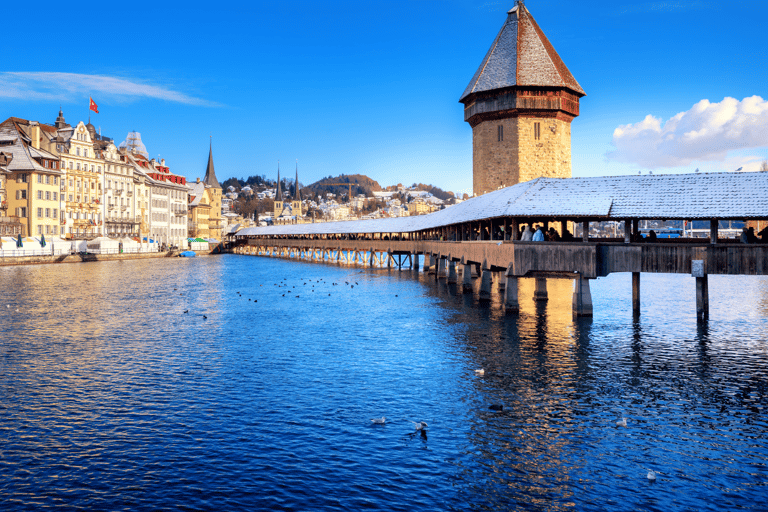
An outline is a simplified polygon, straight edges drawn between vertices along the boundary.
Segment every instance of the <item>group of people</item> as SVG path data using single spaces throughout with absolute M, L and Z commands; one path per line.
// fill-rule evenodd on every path
M 764 243 L 768 243 L 768 226 L 763 229 L 756 235 L 753 227 L 744 227 L 740 236 L 740 242 L 745 244 Z
M 536 226 L 534 231 L 533 226 L 529 225 L 526 227 L 521 229 L 518 239 L 521 241 L 529 241 L 538 242 L 549 241 L 553 242 L 560 241 L 569 241 L 574 240 L 573 235 L 566 229 L 562 236 L 551 226 L 546 232 L 541 225 Z

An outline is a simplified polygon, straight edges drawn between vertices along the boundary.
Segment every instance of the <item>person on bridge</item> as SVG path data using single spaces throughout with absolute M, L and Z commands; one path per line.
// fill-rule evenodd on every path
M 541 226 L 538 226 L 535 233 L 533 234 L 532 241 L 537 242 L 541 242 L 545 241 L 545 238 L 544 233 Z
M 555 227 L 550 227 L 546 237 L 548 242 L 549 241 L 555 242 L 561 240 L 561 238 L 559 234 L 554 228 Z
M 528 225 L 523 233 L 521 237 L 521 241 L 532 241 L 533 236 L 533 232 L 530 225 Z

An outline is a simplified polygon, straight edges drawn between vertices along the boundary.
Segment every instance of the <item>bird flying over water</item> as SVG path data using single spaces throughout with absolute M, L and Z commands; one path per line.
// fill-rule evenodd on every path
M 422 421 L 418 422 L 411 422 L 414 424 L 416 431 L 420 431 L 424 429 L 428 426 L 426 422 Z

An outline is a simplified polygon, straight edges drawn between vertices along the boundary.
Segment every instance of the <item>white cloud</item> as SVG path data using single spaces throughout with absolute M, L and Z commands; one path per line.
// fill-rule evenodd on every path
M 53 72 L 1 72 L 0 77 L 0 98 L 51 101 L 68 101 L 88 95 L 100 98 L 111 97 L 123 100 L 150 98 L 192 105 L 207 106 L 219 106 L 215 102 L 199 99 L 165 87 L 119 77 Z
M 727 97 L 721 103 L 712 103 L 707 100 L 701 100 L 688 111 L 679 113 L 665 122 L 650 115 L 638 123 L 620 126 L 614 130 L 613 143 L 617 150 L 608 153 L 607 157 L 612 160 L 636 164 L 644 168 L 679 167 L 689 165 L 693 162 L 725 161 L 732 151 L 768 147 L 768 101 L 758 96 L 751 96 L 740 101 Z

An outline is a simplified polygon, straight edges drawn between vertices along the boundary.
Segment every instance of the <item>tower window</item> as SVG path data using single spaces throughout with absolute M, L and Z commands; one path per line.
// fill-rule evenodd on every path
M 498 141 L 501 142 L 505 139 L 504 138 L 503 125 L 499 125 L 497 128 L 497 132 Z
M 535 140 L 540 140 L 541 136 L 541 129 L 540 124 L 541 123 L 538 122 L 534 123 L 534 136 Z

